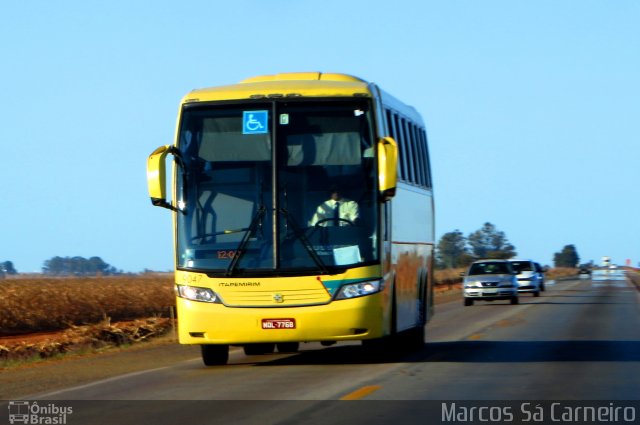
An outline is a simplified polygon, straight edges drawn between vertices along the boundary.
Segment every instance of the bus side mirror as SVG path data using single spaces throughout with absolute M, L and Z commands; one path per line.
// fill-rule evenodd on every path
M 149 195 L 153 205 L 175 210 L 175 208 L 170 203 L 166 201 L 166 168 L 165 161 L 167 153 L 173 153 L 174 149 L 172 145 L 166 145 L 158 148 L 147 158 L 147 182 Z
M 378 168 L 379 188 L 382 199 L 387 200 L 395 196 L 397 181 L 398 147 L 397 149 L 397 144 L 392 137 L 383 137 L 378 142 Z

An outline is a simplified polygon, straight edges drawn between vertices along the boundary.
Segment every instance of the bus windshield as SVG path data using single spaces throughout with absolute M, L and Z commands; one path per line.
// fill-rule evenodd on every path
M 262 102 L 261 103 L 187 106 L 182 113 L 178 145 L 184 166 L 177 174 L 176 200 L 180 211 L 177 215 L 177 262 L 179 268 L 231 275 L 242 275 L 290 272 L 327 273 L 376 261 L 378 257 L 377 179 L 369 102 L 365 100 L 333 101 Z

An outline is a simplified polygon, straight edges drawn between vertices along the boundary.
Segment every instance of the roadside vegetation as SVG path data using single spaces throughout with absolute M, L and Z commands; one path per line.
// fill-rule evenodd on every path
M 628 267 L 627 270 L 627 276 L 634 285 L 640 292 L 640 269 Z
M 133 276 L 81 278 L 41 278 L 7 279 L 0 282 L 0 336 L 34 332 L 62 330 L 74 326 L 100 323 L 108 318 L 114 322 L 156 316 L 168 316 L 170 307 L 175 305 L 172 274 L 163 276 Z
M 170 318 L 152 317 L 143 319 L 113 323 L 108 319 L 96 324 L 77 326 L 72 326 L 61 332 L 39 333 L 9 338 L 0 338 L 0 368 L 23 363 L 29 361 L 52 358 L 69 353 L 82 353 L 95 351 L 107 348 L 125 346 L 129 345 L 167 334 L 172 327 Z
M 12 362 L 35 358 L 48 358 L 67 353 L 101 349 L 107 347 L 127 345 L 165 334 L 171 329 L 171 309 L 175 304 L 172 274 L 160 275 L 48 278 L 13 278 L 0 281 L 0 368 Z

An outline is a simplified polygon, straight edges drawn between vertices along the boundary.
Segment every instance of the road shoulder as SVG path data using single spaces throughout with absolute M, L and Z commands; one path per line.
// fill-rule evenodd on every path
M 106 351 L 81 355 L 69 355 L 41 362 L 36 362 L 0 370 L 0 400 L 16 400 L 27 396 L 85 384 L 95 381 L 129 373 L 168 366 L 183 361 L 199 357 L 199 347 L 179 345 L 169 337 L 162 337 L 154 340 L 125 347 L 110 349 Z

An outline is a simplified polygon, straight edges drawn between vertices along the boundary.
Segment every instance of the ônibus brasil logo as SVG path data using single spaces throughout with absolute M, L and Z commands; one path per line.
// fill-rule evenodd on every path
M 72 407 L 68 406 L 60 406 L 53 403 L 48 403 L 41 406 L 38 402 L 20 401 L 12 401 L 8 403 L 9 424 L 23 424 L 62 425 L 67 424 L 67 417 L 72 414 Z

